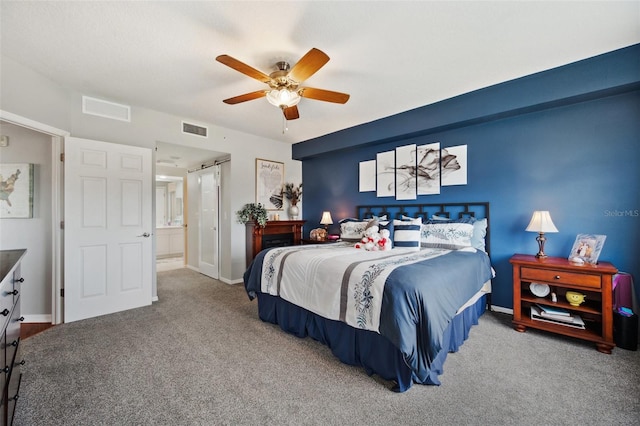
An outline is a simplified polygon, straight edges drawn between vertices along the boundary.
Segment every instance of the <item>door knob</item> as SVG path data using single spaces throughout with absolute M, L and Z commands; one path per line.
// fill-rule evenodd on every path
M 148 238 L 151 234 L 147 232 L 144 232 L 143 234 L 136 236 L 139 237 L 143 237 Z

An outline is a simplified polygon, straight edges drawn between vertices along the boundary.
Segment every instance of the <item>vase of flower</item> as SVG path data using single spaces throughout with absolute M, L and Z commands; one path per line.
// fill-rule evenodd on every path
M 296 220 L 299 214 L 299 209 L 297 205 L 291 205 L 288 210 L 288 215 L 290 220 Z
M 290 220 L 297 220 L 299 213 L 299 208 L 297 205 L 302 196 L 302 182 L 297 186 L 292 183 L 285 183 L 282 190 L 284 197 L 290 201 L 290 206 L 288 210 L 288 215 Z

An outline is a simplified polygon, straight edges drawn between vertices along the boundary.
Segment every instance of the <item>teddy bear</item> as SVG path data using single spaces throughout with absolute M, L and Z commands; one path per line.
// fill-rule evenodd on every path
M 361 241 L 355 244 L 355 248 L 362 248 L 368 251 L 390 250 L 391 248 L 390 232 L 386 228 L 379 232 L 379 227 L 374 225 L 370 227 L 365 230 L 365 234 Z
M 390 231 L 387 229 L 382 229 L 379 233 L 380 237 L 377 243 L 379 248 L 379 250 L 383 251 L 390 250 L 392 247 L 392 243 L 390 237 Z
M 364 235 L 361 240 L 361 241 L 355 244 L 355 248 L 363 248 L 368 251 L 372 251 L 378 249 L 377 243 L 379 239 L 379 227 L 375 225 L 369 227 L 365 230 Z

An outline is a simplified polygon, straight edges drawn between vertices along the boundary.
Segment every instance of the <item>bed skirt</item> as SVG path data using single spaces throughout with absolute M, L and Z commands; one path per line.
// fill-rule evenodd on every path
M 429 373 L 425 380 L 420 381 L 404 361 L 402 353 L 383 336 L 371 331 L 354 328 L 340 321 L 330 320 L 315 314 L 278 297 L 263 293 L 258 293 L 259 316 L 263 321 L 279 325 L 285 331 L 301 338 L 308 336 L 328 346 L 336 357 L 345 364 L 363 367 L 368 375 L 376 374 L 386 380 L 395 382 L 392 391 L 401 392 L 408 390 L 414 382 L 427 385 L 441 385 L 438 376 L 443 373 L 443 366 L 448 352 L 456 352 L 468 337 L 470 328 L 478 323 L 478 318 L 485 312 L 486 296 L 480 297 L 477 301 L 455 316 L 446 329 L 442 341 L 442 349 L 431 364 Z

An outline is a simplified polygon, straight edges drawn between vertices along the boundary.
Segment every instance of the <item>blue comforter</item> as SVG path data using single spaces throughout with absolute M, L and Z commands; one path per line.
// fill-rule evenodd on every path
M 387 338 L 402 354 L 406 363 L 413 372 L 414 380 L 419 383 L 427 383 L 431 364 L 442 348 L 442 335 L 459 308 L 481 289 L 484 283 L 491 279 L 491 268 L 489 259 L 485 252 L 450 251 L 437 257 L 397 267 L 391 272 L 384 283 L 383 295 L 380 313 L 379 333 Z M 261 291 L 261 275 L 264 257 L 268 250 L 264 250 L 257 256 L 244 274 L 245 289 L 252 300 Z

